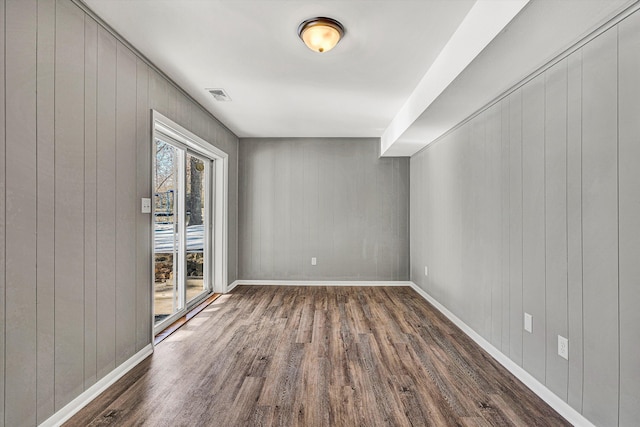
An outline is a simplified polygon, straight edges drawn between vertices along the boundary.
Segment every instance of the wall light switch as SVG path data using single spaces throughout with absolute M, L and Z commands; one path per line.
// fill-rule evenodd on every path
M 558 336 L 558 355 L 567 360 L 568 360 L 568 351 L 569 353 L 568 344 L 568 339 L 559 335 Z
M 317 260 L 316 257 L 312 257 L 311 260 L 311 265 L 315 265 L 314 266 L 317 264 Z
M 531 314 L 525 313 L 524 316 L 524 328 L 526 332 L 532 333 L 532 322 L 533 322 Z
M 426 265 L 424 268 L 424 272 L 425 276 L 428 276 L 428 268 Z
M 141 213 L 151 213 L 151 199 L 149 198 L 142 198 L 141 201 Z

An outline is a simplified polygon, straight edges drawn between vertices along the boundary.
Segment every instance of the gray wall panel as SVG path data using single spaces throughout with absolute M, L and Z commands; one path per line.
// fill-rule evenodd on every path
M 116 166 L 116 334 L 116 366 L 125 361 L 135 353 L 136 343 L 136 290 L 134 285 L 136 276 L 136 214 L 140 209 L 136 194 L 136 188 L 133 184 L 136 180 L 137 153 L 136 146 L 136 73 L 137 69 L 135 57 L 131 51 L 118 42 L 116 56 Z
M 497 102 L 488 111 L 485 148 L 486 152 L 486 163 L 487 179 L 486 186 L 488 193 L 486 199 L 488 209 L 486 239 L 489 243 L 487 253 L 488 278 L 491 286 L 491 313 L 490 317 L 491 325 L 491 343 L 497 348 L 501 348 L 502 342 L 502 272 L 501 268 L 502 242 L 502 184 L 501 180 L 502 152 L 501 124 L 502 116 L 501 105 Z
M 273 271 L 274 265 L 274 259 L 273 252 L 275 245 L 280 243 L 275 239 L 274 226 L 277 219 L 275 215 L 275 199 L 276 190 L 274 179 L 275 177 L 276 153 L 269 146 L 273 143 L 267 142 L 259 154 L 258 173 L 266 187 L 260 191 L 260 199 L 259 206 L 263 207 L 260 217 L 260 272 L 263 274 L 268 271 Z M 274 189 L 275 191 L 265 191 L 266 188 Z M 281 190 L 286 192 L 286 189 Z
M 36 381 L 37 363 L 36 350 L 37 346 L 36 321 L 36 267 L 32 257 L 36 252 L 36 206 L 37 202 L 36 160 L 36 28 L 37 12 L 36 1 L 13 0 L 6 2 L 5 29 L 5 102 L 8 107 L 5 112 L 6 125 L 5 129 L 6 143 L 5 147 L 6 163 L 5 173 L 6 209 L 5 249 L 6 265 L 4 272 L 6 280 L 4 301 L 6 318 L 5 344 L 5 424 L 9 426 L 36 425 Z
M 639 142 L 640 83 L 640 12 L 636 12 L 500 98 L 502 121 L 500 129 L 501 150 L 491 148 L 496 130 L 492 104 L 411 158 L 411 279 L 506 354 L 597 426 L 636 425 L 639 418 L 640 381 L 638 315 L 640 269 L 637 260 L 640 249 L 640 146 Z M 439 230 L 447 232 L 455 228 L 462 230 L 461 252 L 452 251 Z M 557 355 L 557 335 L 569 337 L 569 362 Z M 508 288 L 501 288 L 501 306 L 495 294 L 497 287 L 485 287 L 496 278 L 508 278 Z M 533 334 L 523 333 L 523 309 L 534 316 Z M 461 218 L 455 216 L 455 198 L 446 196 L 446 191 L 457 192 L 461 208 Z M 436 273 L 424 279 L 422 267 L 435 262 Z M 460 188 L 451 185 L 450 173 L 457 174 Z M 501 262 L 495 264 L 492 253 L 500 247 Z M 493 215 L 503 221 L 497 229 L 490 219 Z M 500 175 L 487 174 L 486 169 L 501 169 Z M 487 301 L 493 303 L 487 312 Z
M 0 295 L 6 295 L 6 284 L 5 280 L 6 268 L 6 253 L 5 249 L 6 223 L 6 210 L 5 173 L 6 169 L 5 142 L 5 103 L 0 101 L 0 178 L 0 213 L 0 252 Z M 5 331 L 6 325 L 5 308 L 5 304 L 0 304 L 0 427 L 5 426 Z M 5 0 L 0 1 L 0 82 L 5 82 Z M 5 100 L 5 88 L 4 84 L 0 84 L 0 97 Z
M 241 279 L 290 280 L 407 280 L 409 265 L 400 248 L 408 247 L 408 187 L 408 163 L 408 159 L 377 159 L 377 139 L 243 139 L 240 143 L 241 236 L 239 259 Z M 317 257 L 317 266 L 311 266 L 311 257 Z
M 545 379 L 545 209 L 544 193 L 545 183 L 545 154 L 544 150 L 545 126 L 545 84 L 544 75 L 540 75 L 523 87 L 523 111 L 522 146 L 523 167 L 522 171 L 523 209 L 523 311 L 533 316 L 533 333 L 523 332 L 523 367 L 543 384 Z
M 70 0 L 8 1 L 0 1 L 0 25 L 8 25 L 0 31 L 1 82 L 4 102 L 0 103 L 0 233 L 1 293 L 6 301 L 0 305 L 2 324 L 0 342 L 0 425 L 35 425 L 42 422 L 151 341 L 151 221 L 149 215 L 139 213 L 141 197 L 151 197 L 150 108 L 159 105 L 163 113 L 187 126 L 229 154 L 229 282 L 237 278 L 237 138 L 147 64 Z
M 567 269 L 568 291 L 568 334 L 569 344 L 568 403 L 578 411 L 582 410 L 583 356 L 583 333 L 582 262 L 582 76 L 582 52 L 578 51 L 568 58 L 568 78 L 567 127 Z
M 509 352 L 510 358 L 516 363 L 522 366 L 523 322 L 523 283 L 522 268 L 523 230 L 522 221 L 523 217 L 522 182 L 522 90 L 518 89 L 509 96 L 510 125 L 509 129 L 510 149 L 509 176 L 509 213 L 509 243 L 510 248 L 509 263 L 510 303 L 509 307 L 510 315 L 510 329 Z
M 491 290 L 488 278 L 488 268 L 486 260 L 488 243 L 484 238 L 486 234 L 487 205 L 484 195 L 480 193 L 479 188 L 484 188 L 486 172 L 485 144 L 486 138 L 485 125 L 486 114 L 483 114 L 474 118 L 470 123 L 469 157 L 465 163 L 470 172 L 469 199 L 468 215 L 470 227 L 468 237 L 470 241 L 469 251 L 464 262 L 470 267 L 470 274 L 475 277 L 468 277 L 476 282 L 471 291 L 474 303 L 468 307 L 470 325 L 484 336 L 490 338 L 491 310 Z M 443 218 L 439 221 L 434 215 L 433 229 L 437 230 L 441 228 L 439 224 Z M 443 280 L 438 286 L 439 292 L 444 293 L 445 284 Z M 438 250 L 437 246 L 432 248 L 430 256 L 435 258 Z M 432 181 L 435 185 L 439 180 L 439 175 L 432 176 Z M 436 159 L 432 159 L 434 164 L 439 163 Z M 433 208 L 442 209 L 436 204 Z M 443 275 L 444 271 L 437 274 Z
M 137 261 L 136 268 L 136 301 L 137 305 L 136 316 L 136 350 L 140 350 L 149 343 L 152 331 L 151 318 L 148 314 L 151 310 L 151 289 L 149 285 L 152 281 L 152 257 L 148 248 L 151 241 L 151 226 L 148 216 L 136 209 L 136 232 L 137 250 L 136 257 Z M 137 176 L 137 195 L 136 200 L 143 198 L 150 198 L 152 193 L 150 177 L 152 173 L 151 166 L 152 147 L 150 133 L 150 113 L 148 96 L 149 74 L 148 66 L 138 58 L 136 65 L 136 100 L 137 110 L 136 114 Z
M 640 83 L 638 79 L 640 70 L 640 13 L 619 24 L 619 198 L 619 246 L 620 250 L 619 269 L 619 282 L 620 365 L 620 385 L 619 424 L 623 426 L 634 426 L 640 419 L 640 330 L 638 326 L 640 322 L 640 264 L 638 260 L 640 252 L 640 123 Z
M 617 28 L 613 28 L 600 36 L 583 48 L 583 85 L 582 112 L 583 116 L 582 155 L 583 166 L 582 183 L 583 259 L 584 374 L 583 395 L 583 413 L 598 425 L 616 425 L 618 421 L 619 352 L 618 331 L 618 231 L 617 142 Z
M 97 254 L 97 160 L 97 37 L 98 27 L 96 21 L 85 15 L 85 34 L 84 67 L 85 71 L 84 88 L 85 103 L 84 124 L 84 259 L 85 263 L 84 280 L 84 388 L 91 387 L 97 380 L 96 374 L 97 312 L 97 267 L 98 263 Z
M 99 261 L 97 265 L 97 299 L 100 303 L 97 312 L 97 379 L 101 379 L 115 367 L 115 309 L 116 305 L 115 285 L 116 253 L 115 236 L 116 230 L 115 191 L 116 187 L 115 172 L 115 133 L 116 119 L 115 115 L 116 75 L 116 42 L 105 29 L 99 28 L 98 39 L 97 62 L 98 66 L 97 83 L 97 189 L 99 196 L 97 202 L 97 257 Z
M 501 255 L 500 260 L 501 264 L 502 300 L 502 330 L 501 347 L 502 352 L 508 356 L 510 355 L 510 339 L 511 333 L 510 326 L 510 287 L 510 207 L 510 168 L 511 158 L 509 133 L 510 135 L 510 107 L 508 99 L 504 99 L 500 102 L 501 108 L 501 163 L 500 167 L 501 173 L 501 200 L 502 204 L 501 215 Z
M 567 179 L 567 61 L 566 58 L 545 72 L 545 88 L 545 214 L 546 232 L 545 236 L 546 294 L 545 310 L 546 316 L 546 384 L 549 389 L 566 401 L 567 393 L 568 361 L 558 356 L 558 334 L 568 339 L 567 298 Z
M 84 167 L 84 15 L 76 6 L 63 0 L 59 0 L 56 7 L 55 82 L 56 88 L 55 109 L 55 285 L 55 407 L 59 410 L 84 390 L 84 301 L 84 186 L 82 173 L 77 170 Z
M 52 0 L 38 1 L 37 70 L 37 225 L 37 346 L 37 422 L 40 423 L 54 413 L 54 344 L 54 318 L 54 297 L 55 285 L 53 272 L 55 271 L 54 250 L 54 190 L 55 186 L 54 153 L 54 101 L 55 13 L 56 1 Z

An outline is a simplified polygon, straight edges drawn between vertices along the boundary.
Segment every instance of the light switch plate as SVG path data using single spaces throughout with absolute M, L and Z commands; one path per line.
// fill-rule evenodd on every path
M 317 260 L 316 257 L 312 257 L 311 260 L 311 265 L 315 266 L 317 264 Z
M 141 213 L 151 213 L 151 199 L 149 198 L 142 198 L 141 201 Z
M 425 265 L 424 270 L 425 276 L 428 276 L 428 267 L 426 266 Z
M 528 313 L 525 313 L 524 316 L 524 328 L 526 332 L 532 333 L 532 324 L 533 320 L 532 319 L 532 315 Z

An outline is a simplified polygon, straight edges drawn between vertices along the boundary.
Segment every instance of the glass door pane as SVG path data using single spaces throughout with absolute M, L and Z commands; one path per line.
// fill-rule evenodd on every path
M 183 153 L 180 149 L 160 139 L 155 139 L 154 219 L 154 313 L 156 325 L 184 308 L 184 301 L 182 289 L 180 253 L 182 226 L 181 191 L 182 177 L 181 179 Z
M 209 176 L 211 167 L 211 160 L 200 157 L 188 152 L 186 158 L 186 199 L 185 203 L 186 211 L 186 294 L 187 304 L 210 289 L 209 264 L 210 257 L 209 250 L 209 226 L 210 204 L 208 189 Z

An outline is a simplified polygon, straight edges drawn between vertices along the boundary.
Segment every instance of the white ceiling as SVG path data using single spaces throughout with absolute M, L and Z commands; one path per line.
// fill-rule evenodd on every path
M 550 53 L 557 53 L 584 32 L 631 0 L 532 0 L 503 32 L 502 30 L 529 0 L 264 0 L 85 0 L 88 6 L 239 137 L 382 137 L 385 155 L 411 155 L 495 96 L 548 60 Z M 297 36 L 297 26 L 304 20 L 316 16 L 328 16 L 340 21 L 346 27 L 346 35 L 336 48 L 322 55 L 308 50 Z M 217 102 L 204 88 L 225 88 L 232 102 Z M 541 42 L 526 45 L 533 36 L 540 37 Z M 539 50 L 519 49 L 518 42 Z M 510 54 L 519 62 L 510 65 Z M 497 70 L 495 62 L 509 70 Z M 497 35 L 495 42 L 484 48 Z

